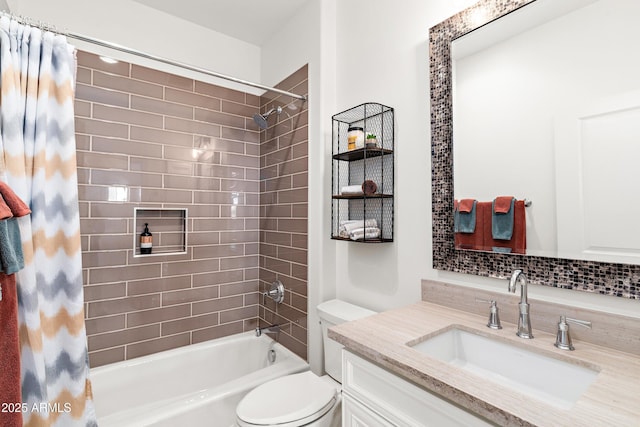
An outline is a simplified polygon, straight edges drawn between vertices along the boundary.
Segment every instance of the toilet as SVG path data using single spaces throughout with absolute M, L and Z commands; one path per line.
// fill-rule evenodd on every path
M 339 300 L 331 300 L 321 303 L 317 308 L 323 336 L 325 371 L 329 374 L 319 377 L 310 371 L 285 376 L 267 382 L 250 391 L 241 401 L 236 408 L 236 422 L 239 427 L 273 426 L 288 427 L 310 426 L 315 427 L 341 427 L 341 396 L 342 368 L 341 355 L 342 345 L 328 338 L 327 331 L 330 327 L 341 323 L 358 319 L 374 314 L 376 312 Z

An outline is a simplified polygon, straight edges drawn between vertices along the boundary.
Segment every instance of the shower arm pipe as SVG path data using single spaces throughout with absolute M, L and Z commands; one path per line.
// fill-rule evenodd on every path
M 209 70 L 166 58 L 150 54 L 113 43 L 101 40 L 75 33 L 67 32 L 63 34 L 70 38 L 130 54 L 155 61 L 193 71 L 214 77 L 265 90 L 288 96 L 293 98 L 305 101 L 308 100 L 306 96 L 297 94 L 283 90 L 252 82 Z

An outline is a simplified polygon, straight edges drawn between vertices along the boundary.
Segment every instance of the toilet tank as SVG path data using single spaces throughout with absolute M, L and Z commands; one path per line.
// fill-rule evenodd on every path
M 321 303 L 317 307 L 318 313 L 320 320 L 323 337 L 324 355 L 324 366 L 326 373 L 338 382 L 342 383 L 342 374 L 341 351 L 343 346 L 332 339 L 328 338 L 327 332 L 330 327 L 338 324 L 362 318 L 376 313 L 375 312 L 343 301 L 335 299 Z

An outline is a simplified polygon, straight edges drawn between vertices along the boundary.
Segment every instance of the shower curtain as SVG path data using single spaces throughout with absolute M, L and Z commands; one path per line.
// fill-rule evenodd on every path
M 76 66 L 74 49 L 63 36 L 19 23 L 3 15 L 0 20 L 0 177 L 31 208 L 32 214 L 18 219 L 22 239 L 25 267 L 16 274 L 17 285 L 22 397 L 21 409 L 24 426 L 96 426 L 89 379 L 88 357 L 84 319 L 79 212 L 75 147 L 73 102 Z

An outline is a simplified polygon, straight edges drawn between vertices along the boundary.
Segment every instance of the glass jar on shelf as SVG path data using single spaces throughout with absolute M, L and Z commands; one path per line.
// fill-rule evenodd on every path
M 356 149 L 363 148 L 365 143 L 365 136 L 363 127 L 349 127 L 348 130 L 347 137 L 348 147 L 347 147 L 349 151 Z

